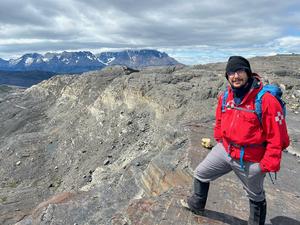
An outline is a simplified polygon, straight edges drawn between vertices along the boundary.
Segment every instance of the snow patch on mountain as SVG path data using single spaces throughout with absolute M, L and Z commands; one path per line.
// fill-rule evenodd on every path
M 95 60 L 95 58 L 90 56 L 91 55 L 87 55 L 87 58 L 91 60 L 91 61 Z
M 36 61 L 36 63 L 40 63 L 44 62 L 43 58 L 38 58 Z
M 30 57 L 28 57 L 25 61 L 25 66 L 30 66 L 34 61 L 34 59 Z
M 66 64 L 69 64 L 69 59 L 67 58 L 62 58 L 64 59 L 60 60 Z
M 98 58 L 97 57 L 97 61 L 107 66 L 109 64 L 103 61 Z
M 114 57 L 109 58 L 107 60 L 107 64 L 111 63 L 112 62 L 117 58 Z

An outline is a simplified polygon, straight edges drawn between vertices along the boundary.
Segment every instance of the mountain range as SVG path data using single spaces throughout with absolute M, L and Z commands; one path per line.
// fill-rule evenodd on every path
M 36 53 L 28 53 L 16 59 L 5 60 L 0 58 L 0 71 L 43 71 L 57 73 L 80 73 L 94 70 L 98 70 L 111 65 L 122 65 L 137 69 L 152 66 L 157 66 L 176 65 L 181 63 L 170 57 L 165 53 L 155 50 L 143 49 L 141 50 L 127 50 L 119 52 L 105 52 L 95 55 L 89 51 L 71 52 L 65 51 L 61 53 L 47 53 L 43 55 Z

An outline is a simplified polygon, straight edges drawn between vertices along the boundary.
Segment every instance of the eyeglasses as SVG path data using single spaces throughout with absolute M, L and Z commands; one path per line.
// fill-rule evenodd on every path
M 246 73 L 245 69 L 240 69 L 234 72 L 228 72 L 227 75 L 230 76 L 234 76 L 235 74 L 240 75 L 242 75 L 245 71 Z

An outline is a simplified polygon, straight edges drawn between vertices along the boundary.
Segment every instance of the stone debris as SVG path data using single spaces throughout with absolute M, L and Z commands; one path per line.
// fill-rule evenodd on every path
M 110 164 L 110 160 L 108 159 L 106 159 L 103 164 L 106 165 Z

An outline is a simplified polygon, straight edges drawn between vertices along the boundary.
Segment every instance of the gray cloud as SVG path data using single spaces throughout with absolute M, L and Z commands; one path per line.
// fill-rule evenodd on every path
M 31 52 L 40 51 L 42 52 L 53 51 L 72 50 L 89 48 L 94 49 L 100 49 L 105 47 L 108 48 L 126 48 L 127 46 L 128 45 L 118 44 L 105 43 L 91 42 L 84 42 L 64 41 L 60 41 L 56 42 L 44 42 L 28 44 L 27 45 L 21 44 L 12 44 L 6 45 L 1 48 L 1 51 L 14 52 L 17 47 L 19 53 L 24 52 Z M 131 47 L 136 47 L 134 46 L 128 46 Z
M 206 45 L 215 51 L 219 49 L 238 49 L 251 47 L 257 50 L 256 46 L 270 48 L 275 51 L 277 44 L 282 49 L 284 45 L 295 46 L 287 43 L 285 38 L 295 35 L 296 39 L 288 39 L 298 43 L 300 22 L 299 14 L 300 2 L 295 0 L 274 2 L 269 0 L 257 0 L 246 2 L 235 0 L 229 2 L 220 0 L 206 0 L 202 1 L 194 0 L 187 1 L 177 0 L 164 1 L 158 0 L 142 0 L 138 1 L 130 0 L 88 0 L 84 1 L 76 0 L 2 0 L 0 10 L 0 57 L 5 57 L 25 51 L 36 51 L 74 49 L 121 48 L 144 47 L 163 48 L 170 49 Z

